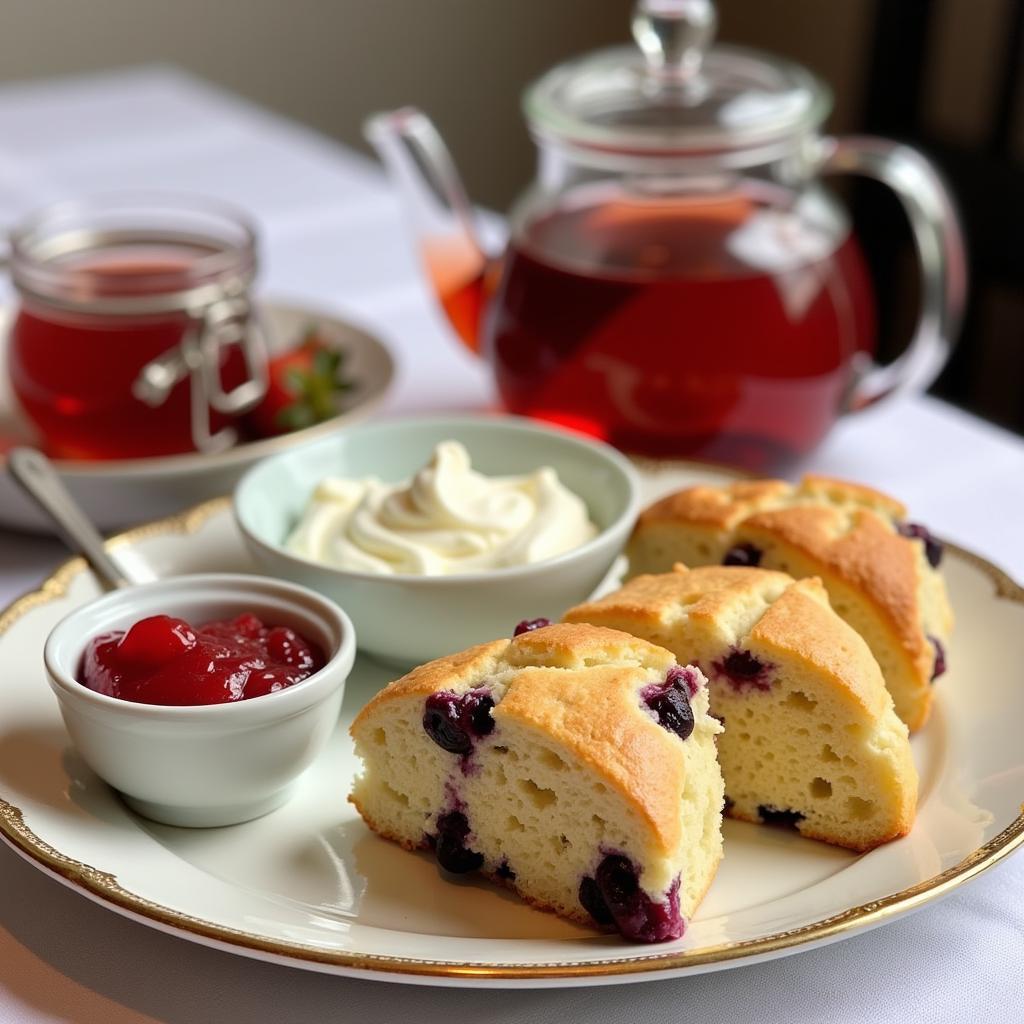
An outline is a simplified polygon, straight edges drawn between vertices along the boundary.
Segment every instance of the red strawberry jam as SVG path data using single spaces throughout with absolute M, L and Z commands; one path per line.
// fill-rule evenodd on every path
M 267 625 L 248 612 L 230 621 L 215 621 L 196 627 L 168 615 L 157 615 L 138 621 L 127 632 L 116 631 L 98 636 L 90 642 L 83 657 L 79 675 L 80 682 L 94 691 L 131 702 L 165 705 L 201 705 L 231 702 L 273 693 L 301 682 L 324 665 L 324 656 L 317 646 L 288 627 Z

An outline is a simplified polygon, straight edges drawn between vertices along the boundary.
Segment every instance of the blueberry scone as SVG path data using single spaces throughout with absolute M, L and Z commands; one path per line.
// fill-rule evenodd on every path
M 710 884 L 722 854 L 721 821 L 723 785 L 714 745 L 721 726 L 709 714 L 706 683 L 697 669 L 679 666 L 667 650 L 615 630 L 563 624 L 530 630 L 513 638 L 493 641 L 423 665 L 379 692 L 362 710 L 350 728 L 363 766 L 350 798 L 372 830 L 411 849 L 432 848 L 442 868 L 457 873 L 477 871 L 507 885 L 529 903 L 584 924 L 618 930 L 628 941 L 655 942 L 678 938 Z
M 793 825 L 803 835 L 862 852 L 909 832 L 916 812 L 917 780 L 905 724 L 898 718 L 874 658 L 862 638 L 831 610 L 822 583 L 813 577 L 799 581 L 779 572 L 735 567 L 706 567 L 690 571 L 679 565 L 669 574 L 637 576 L 614 594 L 570 610 L 566 619 L 620 629 L 670 649 L 679 660 L 696 664 L 709 679 L 711 711 L 725 726 L 717 747 L 725 784 L 727 814 L 747 821 Z
M 776 480 L 747 481 L 724 486 L 699 486 L 680 491 L 655 503 L 642 514 L 628 545 L 631 575 L 668 572 L 676 561 L 693 567 L 711 564 L 754 566 L 782 571 L 798 578 L 817 576 L 822 580 L 834 609 L 866 640 L 882 671 L 898 714 L 913 732 L 927 721 L 932 698 L 932 683 L 945 669 L 952 614 L 939 568 L 943 548 L 924 527 L 906 520 L 906 508 L 890 497 L 860 485 L 809 476 L 798 485 Z

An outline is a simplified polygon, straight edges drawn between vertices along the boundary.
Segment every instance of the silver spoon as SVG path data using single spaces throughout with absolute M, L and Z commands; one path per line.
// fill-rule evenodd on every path
M 54 522 L 58 533 L 71 550 L 82 554 L 105 585 L 113 590 L 136 585 L 115 562 L 105 549 L 103 538 L 68 492 L 49 459 L 40 451 L 27 447 L 17 447 L 7 454 L 8 471 L 19 485 Z

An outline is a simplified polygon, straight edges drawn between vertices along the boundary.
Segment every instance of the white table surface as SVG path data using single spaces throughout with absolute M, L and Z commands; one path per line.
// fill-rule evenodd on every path
M 560 1018 L 598 1023 L 663 1021 L 748 1022 L 1006 1022 L 1024 1020 L 1024 856 L 1014 857 L 944 902 L 881 929 L 818 950 L 765 964 L 682 980 L 590 989 L 502 992 L 441 990 L 342 979 L 256 962 L 175 939 L 119 917 L 48 879 L 0 844 L 0 1024 L 56 1022 L 319 1022 L 329 1020 L 431 1024 L 451 1019 L 514 1024 Z M 492 400 L 484 370 L 452 341 L 421 283 L 396 201 L 369 160 L 172 70 L 157 68 L 0 88 L 0 227 L 40 203 L 76 194 L 127 187 L 185 188 L 230 199 L 256 215 L 264 236 L 263 290 L 272 296 L 302 299 L 366 323 L 390 344 L 399 362 L 398 380 L 386 411 L 481 408 Z M 1024 578 L 1024 442 L 934 399 L 900 400 L 840 424 L 805 468 L 868 482 L 900 496 L 934 530 Z M 29 589 L 66 555 L 56 542 L 0 532 L 0 605 Z

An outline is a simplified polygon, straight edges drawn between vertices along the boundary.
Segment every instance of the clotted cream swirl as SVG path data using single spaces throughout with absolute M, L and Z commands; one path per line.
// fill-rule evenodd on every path
M 579 547 L 599 532 L 589 518 L 584 502 L 560 482 L 554 468 L 544 467 L 524 476 L 488 477 L 473 470 L 466 447 L 451 440 L 438 443 L 430 460 L 407 484 L 386 484 L 374 477 L 358 480 L 325 477 L 316 488 L 303 515 L 285 544 L 289 550 L 309 559 L 346 570 L 384 574 L 447 575 L 478 572 L 534 563 Z

